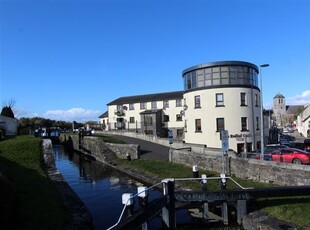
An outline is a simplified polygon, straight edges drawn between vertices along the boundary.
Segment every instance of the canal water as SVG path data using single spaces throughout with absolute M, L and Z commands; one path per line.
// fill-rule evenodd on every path
M 93 222 L 96 229 L 106 229 L 115 224 L 118 220 L 123 208 L 122 201 L 122 193 L 130 193 L 137 194 L 137 186 L 143 186 L 143 184 L 112 168 L 100 162 L 91 160 L 74 153 L 67 153 L 61 145 L 54 145 L 53 150 L 54 151 L 55 163 L 57 168 L 70 186 L 76 193 L 84 203 L 93 216 Z M 152 229 L 159 229 L 161 226 L 161 218 L 154 218 L 149 227 Z M 153 190 L 150 194 L 150 199 L 156 198 L 160 195 L 160 191 Z
M 123 208 L 122 201 L 122 194 L 127 193 L 137 194 L 137 186 L 146 186 L 135 180 L 125 174 L 102 163 L 88 159 L 76 153 L 66 153 L 62 145 L 54 145 L 53 149 L 56 166 L 67 182 L 85 204 L 93 217 L 93 222 L 96 229 L 106 229 L 114 225 L 118 220 Z M 176 212 L 177 225 L 187 224 L 193 222 L 193 218 L 189 215 L 188 211 L 183 209 Z M 155 217 L 149 224 L 149 229 L 162 229 L 162 219 L 159 217 Z M 149 200 L 159 197 L 161 193 L 155 190 L 152 190 L 149 195 Z M 240 229 L 235 227 L 231 228 L 225 226 L 225 228 L 218 228 L 221 229 Z M 218 229 L 214 225 L 211 229 Z

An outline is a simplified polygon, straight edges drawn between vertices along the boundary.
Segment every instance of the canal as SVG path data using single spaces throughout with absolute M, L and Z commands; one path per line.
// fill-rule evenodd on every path
M 63 176 L 67 182 L 85 204 L 93 217 L 93 222 L 96 229 L 106 229 L 114 225 L 118 220 L 123 208 L 122 201 L 122 194 L 127 193 L 137 194 L 137 186 L 147 186 L 119 171 L 100 162 L 88 159 L 76 153 L 69 153 L 64 150 L 63 146 L 54 144 L 53 149 L 56 167 Z M 197 219 L 192 217 L 187 210 L 183 209 L 176 212 L 177 226 L 187 225 L 190 223 L 195 225 Z M 149 224 L 149 229 L 162 229 L 162 219 L 159 217 L 155 217 Z M 209 225 L 210 229 L 240 229 L 235 225 L 231 227 L 223 225 L 218 223 L 215 225 Z M 160 191 L 152 190 L 149 195 L 149 201 L 160 196 Z
M 106 229 L 115 224 L 118 220 L 123 208 L 122 201 L 122 193 L 130 193 L 137 194 L 137 186 L 144 186 L 141 183 L 131 178 L 125 174 L 102 163 L 88 159 L 76 153 L 67 153 L 61 145 L 54 145 L 53 149 L 56 166 L 67 182 L 85 204 L 93 217 L 93 222 L 96 229 Z M 161 218 L 154 218 L 149 227 L 152 229 L 159 229 L 161 226 Z M 150 193 L 150 199 L 152 199 L 159 196 L 160 192 L 155 190 Z

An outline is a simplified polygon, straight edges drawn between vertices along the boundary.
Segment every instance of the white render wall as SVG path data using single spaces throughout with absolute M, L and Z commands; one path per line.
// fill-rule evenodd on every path
M 124 110 L 125 115 L 124 116 L 118 116 L 115 113 L 117 111 L 117 105 L 110 105 L 108 106 L 108 119 L 110 123 L 110 129 L 114 129 L 114 125 L 116 123 L 116 119 L 121 117 L 125 119 L 126 127 L 125 129 L 140 129 L 141 128 L 141 115 L 140 114 L 142 112 L 146 110 L 151 110 L 151 104 L 152 102 L 146 102 L 146 109 L 140 109 L 140 102 L 139 103 L 134 103 L 134 110 L 131 110 L 129 109 L 129 104 L 123 104 L 123 108 L 125 106 L 127 107 L 127 110 Z M 163 109 L 163 101 L 157 101 L 157 109 L 163 109 L 163 114 L 169 116 L 169 122 L 163 122 L 166 125 L 164 126 L 165 128 L 183 128 L 184 127 L 184 117 L 182 117 L 183 118 L 182 121 L 176 121 L 176 116 L 177 114 L 180 114 L 181 110 L 183 110 L 183 106 L 182 107 L 178 107 L 176 106 L 176 100 L 169 100 L 169 108 Z M 134 123 L 129 123 L 130 117 L 134 117 L 135 121 Z M 163 120 L 165 120 L 162 118 Z
M 1 127 L 5 129 L 5 135 L 11 136 L 12 135 L 16 135 L 17 133 L 18 120 L 17 119 L 4 116 L 0 115 L 0 123 Z
M 216 131 L 217 129 L 216 118 L 224 118 L 225 129 L 228 130 L 229 136 L 229 148 L 237 152 L 237 143 L 245 143 L 244 135 L 247 135 L 246 141 L 247 143 L 252 142 L 252 149 L 256 149 L 256 142 L 260 141 L 260 130 L 256 130 L 256 117 L 260 117 L 260 107 L 255 105 L 254 96 L 256 93 L 259 97 L 259 91 L 256 89 L 230 86 L 232 87 L 223 87 L 207 89 L 203 89 L 187 92 L 184 93 L 184 99 L 188 107 L 185 113 L 185 117 L 187 126 L 184 139 L 185 143 L 190 143 L 208 145 L 206 147 L 221 148 L 220 133 Z M 216 107 L 216 93 L 223 93 L 224 103 L 224 107 Z M 249 131 L 241 131 L 241 117 L 247 117 L 247 127 Z M 201 119 L 201 126 L 202 132 L 195 132 L 195 119 Z M 247 106 L 240 106 L 241 104 L 240 93 L 246 93 L 246 101 Z M 194 108 L 195 104 L 195 95 L 200 95 L 201 108 Z
M 306 106 L 305 104 L 305 109 L 298 115 L 297 120 L 297 126 L 298 132 L 303 134 L 304 137 L 308 137 L 307 131 L 310 129 L 310 106 L 308 103 Z

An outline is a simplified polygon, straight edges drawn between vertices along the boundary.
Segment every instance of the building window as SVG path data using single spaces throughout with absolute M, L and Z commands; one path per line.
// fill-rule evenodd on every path
M 166 109 L 164 108 L 169 108 L 169 102 L 170 101 L 167 100 L 163 101 L 163 108 Z
M 123 105 L 117 105 L 117 110 L 119 111 L 123 110 Z
M 158 102 L 155 101 L 151 102 L 151 107 L 152 109 L 156 109 L 157 107 L 157 103 Z
M 129 110 L 134 110 L 134 104 L 129 104 Z
M 153 125 L 153 121 L 152 116 L 145 116 L 144 119 L 144 125 Z
M 195 132 L 201 132 L 202 131 L 201 126 L 201 119 L 195 119 Z
M 169 122 L 169 115 L 164 115 L 163 120 L 165 122 Z
M 255 94 L 255 100 L 254 98 L 255 102 L 255 106 L 258 107 L 259 105 L 258 94 Z
M 176 102 L 176 107 L 182 107 L 182 99 L 177 99 Z
M 134 117 L 130 117 L 129 119 L 129 123 L 135 123 L 135 118 Z
M 218 118 L 216 119 L 217 127 L 217 132 L 221 132 L 221 130 L 225 130 L 224 123 L 224 118 Z
M 224 102 L 223 93 L 217 93 L 216 96 L 216 106 L 224 106 Z
M 195 96 L 195 108 L 201 108 L 200 96 L 198 95 L 199 96 Z
M 182 115 L 181 114 L 177 114 L 176 117 L 176 121 L 182 121 Z
M 247 105 L 246 98 L 246 93 L 240 93 L 241 106 L 246 106 Z
M 141 102 L 140 105 L 140 109 L 146 109 L 147 107 L 147 103 L 145 102 Z
M 256 117 L 256 130 L 260 130 L 259 125 L 260 125 L 259 122 L 259 117 Z
M 247 117 L 241 117 L 241 131 L 248 131 L 247 126 Z

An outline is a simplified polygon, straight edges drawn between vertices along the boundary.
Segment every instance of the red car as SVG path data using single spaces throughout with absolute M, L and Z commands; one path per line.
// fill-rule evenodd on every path
M 310 164 L 310 153 L 299 149 L 293 148 L 284 148 L 276 150 L 275 150 L 269 154 L 271 154 L 271 160 L 277 162 L 281 162 L 299 164 Z

